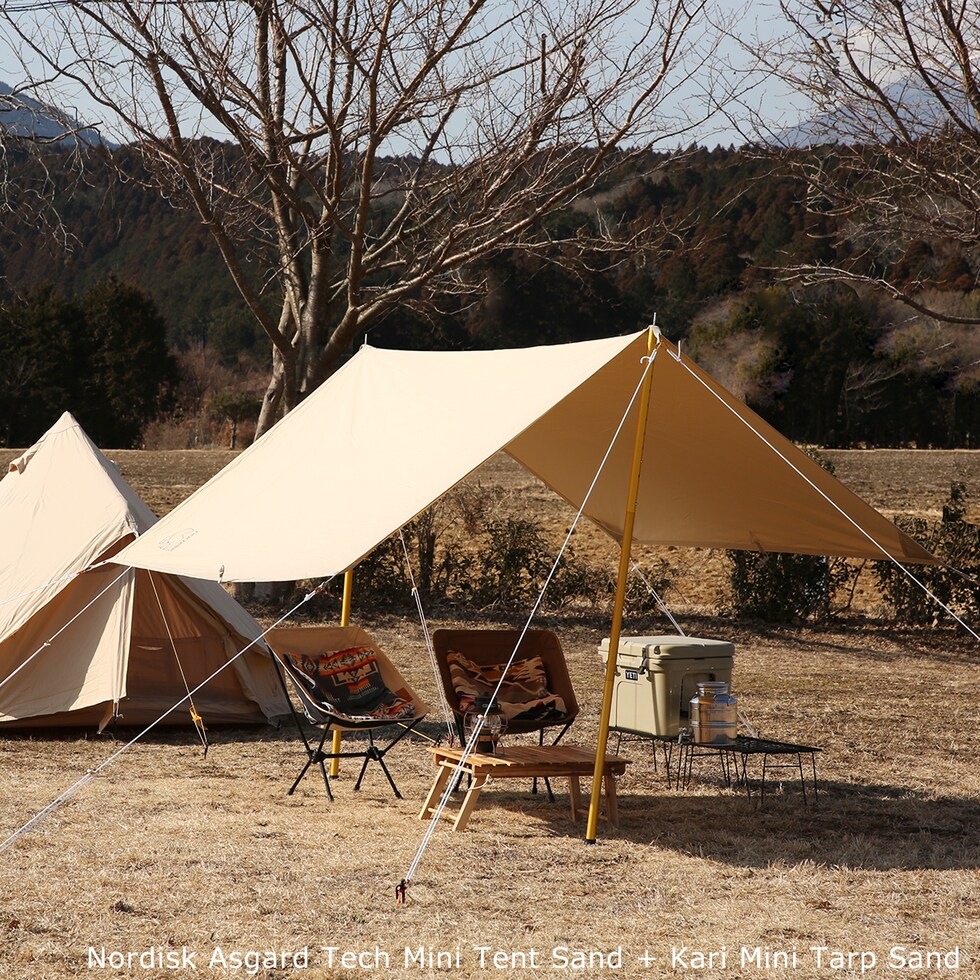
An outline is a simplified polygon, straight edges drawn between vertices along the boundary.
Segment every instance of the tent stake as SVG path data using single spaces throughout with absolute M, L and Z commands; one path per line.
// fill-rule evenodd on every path
M 340 625 L 345 627 L 350 625 L 350 619 L 354 569 L 350 568 L 344 573 L 344 583 L 342 601 L 341 620 Z M 329 776 L 336 778 L 339 774 L 339 757 L 342 747 L 342 732 L 338 729 L 332 733 L 332 752 L 334 757 L 331 762 Z
M 641 393 L 627 497 L 627 502 L 610 636 L 609 653 L 607 661 L 592 787 L 585 842 L 592 845 L 596 842 L 599 808 L 613 692 L 626 591 L 631 561 L 631 549 L 647 420 L 652 386 L 652 363 L 648 363 Z M 655 346 L 657 331 L 652 325 L 648 332 L 648 358 L 652 358 Z

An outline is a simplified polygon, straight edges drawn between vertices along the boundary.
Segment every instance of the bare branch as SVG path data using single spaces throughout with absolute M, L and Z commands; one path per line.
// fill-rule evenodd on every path
M 899 281 L 889 270 L 909 242 L 917 240 L 956 244 L 976 266 L 980 259 L 980 88 L 976 71 L 980 54 L 980 5 L 966 0 L 836 0 L 828 5 L 801 0 L 780 0 L 786 30 L 771 42 L 748 44 L 760 67 L 810 104 L 805 123 L 790 127 L 760 126 L 760 133 L 769 153 L 773 144 L 786 147 L 785 161 L 807 180 L 807 205 L 835 226 L 837 251 L 852 258 L 818 268 L 802 267 L 790 271 L 796 281 L 837 280 L 870 284 L 916 309 L 956 324 L 978 321 L 932 309 L 912 283 Z
M 707 18 L 707 0 L 466 0 L 423 0 L 408 5 L 390 0 L 118 0 L 112 3 L 66 0 L 54 6 L 8 5 L 0 13 L 6 33 L 22 51 L 25 76 L 40 64 L 49 92 L 72 86 L 100 108 L 117 141 L 137 145 L 162 192 L 193 209 L 212 233 L 235 282 L 274 345 L 273 371 L 261 424 L 267 424 L 281 400 L 287 409 L 337 367 L 353 340 L 375 319 L 403 303 L 435 304 L 480 288 L 481 277 L 463 271 L 499 249 L 553 249 L 569 261 L 602 248 L 611 257 L 651 243 L 621 236 L 614 223 L 600 221 L 565 243 L 542 234 L 544 221 L 610 182 L 637 179 L 654 147 L 675 148 L 700 123 L 734 96 L 730 84 L 712 91 L 720 35 Z M 267 309 L 270 294 L 277 296 L 278 316 Z

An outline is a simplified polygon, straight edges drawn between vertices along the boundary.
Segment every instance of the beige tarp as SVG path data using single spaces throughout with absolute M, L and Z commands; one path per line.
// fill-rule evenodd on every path
M 874 558 L 888 557 L 879 545 L 900 560 L 929 561 L 931 556 L 686 358 L 676 359 L 676 349 L 663 342 L 655 360 L 634 534 L 639 543 Z M 577 507 L 582 500 L 637 383 L 646 335 L 506 446 L 507 451 Z M 619 540 L 622 534 L 637 412 L 635 405 L 585 510 L 589 517 Z
M 362 348 L 339 372 L 239 457 L 118 556 L 120 563 L 226 581 L 279 580 L 326 576 L 344 571 L 498 450 L 505 449 L 574 505 L 580 505 L 641 377 L 648 339 L 645 331 L 632 336 L 558 346 L 483 352 L 404 352 Z M 645 543 L 796 552 L 929 562 L 930 555 L 796 448 L 662 339 L 656 355 L 634 541 Z M 622 533 L 635 418 L 623 428 L 585 513 L 615 537 Z
M 0 489 L 0 722 L 31 724 L 97 724 L 117 713 L 126 724 L 150 723 L 187 693 L 180 668 L 192 689 L 262 632 L 253 619 L 217 584 L 107 565 L 84 570 L 152 526 L 156 519 L 71 417 L 66 413 L 34 447 L 12 463 Z M 268 654 L 250 650 L 194 697 L 207 724 L 263 721 L 289 711 Z M 188 712 L 181 708 L 168 721 L 188 724 Z

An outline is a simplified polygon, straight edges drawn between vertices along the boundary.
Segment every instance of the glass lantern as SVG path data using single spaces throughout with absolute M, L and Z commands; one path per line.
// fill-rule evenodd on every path
M 463 717 L 464 736 L 468 744 L 474 731 L 480 726 L 474 751 L 478 753 L 492 755 L 496 753 L 500 737 L 504 734 L 507 726 L 507 720 L 496 699 L 491 696 L 475 696 L 473 707 Z

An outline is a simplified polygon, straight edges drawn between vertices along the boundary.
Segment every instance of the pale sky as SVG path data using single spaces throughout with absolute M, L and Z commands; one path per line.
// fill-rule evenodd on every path
M 806 110 L 804 102 L 772 79 L 751 75 L 749 57 L 733 39 L 723 42 L 722 53 L 729 63 L 723 75 L 730 81 L 739 80 L 746 83 L 741 101 L 730 108 L 731 120 L 721 113 L 680 140 L 682 146 L 694 142 L 707 146 L 741 144 L 755 135 L 755 121 L 761 118 L 776 131 L 794 124 Z M 779 25 L 778 3 L 772 2 L 744 4 L 738 0 L 714 0 L 714 18 L 734 16 L 741 39 L 752 41 L 770 38 Z M 104 111 L 78 86 L 62 81 L 57 98 L 50 99 L 58 108 L 88 125 L 98 125 Z M 0 23 L 0 80 L 14 87 L 24 82 L 24 72 L 19 61 L 17 44 L 11 41 Z M 6 11 L 35 7 L 39 2 L 42 8 L 51 0 L 7 0 Z M 690 105 L 695 105 L 700 98 L 696 79 L 682 90 Z M 224 132 L 213 125 L 204 127 L 202 134 L 224 139 Z M 112 141 L 121 138 L 109 125 L 103 128 L 104 135 Z

